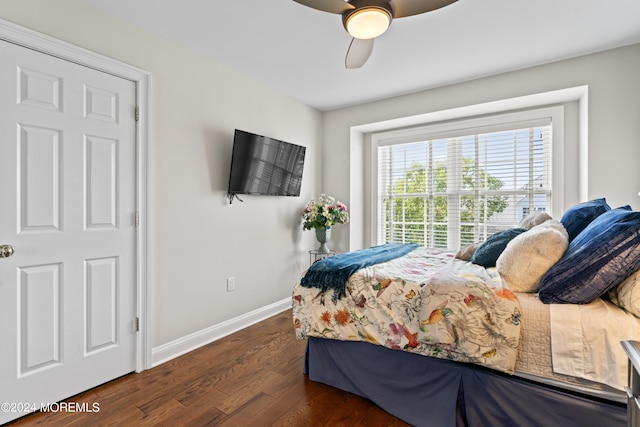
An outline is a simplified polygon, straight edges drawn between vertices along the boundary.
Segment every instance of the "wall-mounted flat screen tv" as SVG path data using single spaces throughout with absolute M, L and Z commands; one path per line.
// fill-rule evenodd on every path
M 235 129 L 228 193 L 231 199 L 236 194 L 286 196 L 299 196 L 303 172 L 306 147 L 236 129 Z

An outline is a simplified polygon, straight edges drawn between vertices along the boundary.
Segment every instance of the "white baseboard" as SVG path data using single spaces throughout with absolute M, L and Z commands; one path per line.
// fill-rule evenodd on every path
M 151 358 L 151 366 L 154 367 L 233 333 L 287 310 L 291 308 L 291 298 L 286 299 L 253 311 L 229 320 L 183 337 L 168 343 L 153 348 Z

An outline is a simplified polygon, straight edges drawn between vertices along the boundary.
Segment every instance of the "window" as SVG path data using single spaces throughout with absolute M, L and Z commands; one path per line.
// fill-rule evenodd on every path
M 376 134 L 372 136 L 375 174 L 374 196 L 376 213 L 377 243 L 418 243 L 425 246 L 446 249 L 457 249 L 482 240 L 499 231 L 514 227 L 531 211 L 551 211 L 552 197 L 552 117 L 546 113 L 548 108 L 523 113 L 505 114 L 492 117 Z

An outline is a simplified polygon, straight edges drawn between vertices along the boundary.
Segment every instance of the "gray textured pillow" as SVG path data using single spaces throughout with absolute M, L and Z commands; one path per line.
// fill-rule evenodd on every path
M 539 225 L 552 218 L 548 213 L 541 211 L 537 211 L 539 212 L 534 212 L 529 214 L 523 218 L 521 222 L 519 223 L 519 227 L 529 229 L 533 228 L 535 226 Z
M 534 227 L 511 240 L 496 262 L 497 270 L 513 292 L 537 292 L 542 277 L 549 269 L 561 259 L 568 246 L 568 233 L 560 222 L 554 219 L 550 219 Z

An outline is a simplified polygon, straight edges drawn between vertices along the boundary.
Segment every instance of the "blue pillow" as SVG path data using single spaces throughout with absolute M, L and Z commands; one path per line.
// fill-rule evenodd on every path
M 568 232 L 570 242 L 596 218 L 605 212 L 611 209 L 607 203 L 605 198 L 600 198 L 578 204 L 568 209 L 561 218 L 560 221 Z
M 590 223 L 570 244 L 563 258 L 544 275 L 540 282 L 539 299 L 545 303 L 572 303 L 581 304 L 591 302 L 616 286 L 640 268 L 640 212 L 630 211 L 627 206 L 605 212 Z
M 513 228 L 496 233 L 488 237 L 476 250 L 472 256 L 470 262 L 486 267 L 495 267 L 498 258 L 504 250 L 509 242 L 522 233 L 528 230 L 525 228 Z

